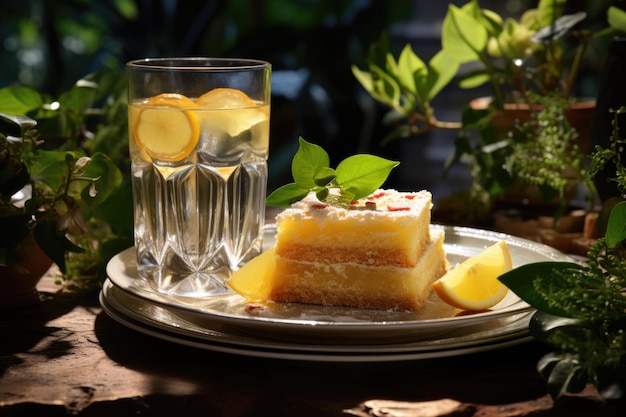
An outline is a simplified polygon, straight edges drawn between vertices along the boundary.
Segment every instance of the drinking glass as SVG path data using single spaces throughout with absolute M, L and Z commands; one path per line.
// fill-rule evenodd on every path
M 129 133 L 134 213 L 134 232 L 139 277 L 147 280 L 160 293 L 197 298 L 229 292 L 226 282 L 232 272 L 262 251 L 269 137 L 271 65 L 267 62 L 248 59 L 193 58 L 149 58 L 127 63 Z

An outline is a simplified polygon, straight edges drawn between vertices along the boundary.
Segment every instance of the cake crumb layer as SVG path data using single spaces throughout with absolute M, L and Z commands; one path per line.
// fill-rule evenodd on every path
M 326 305 L 389 310 L 405 310 L 416 311 L 422 308 L 431 291 L 431 284 L 446 273 L 448 265 L 443 247 L 444 235 L 443 230 L 434 230 L 423 252 L 414 267 L 377 266 L 373 267 L 354 263 L 329 264 L 322 262 L 312 262 L 292 259 L 276 256 L 276 268 L 273 275 L 274 280 L 269 298 L 277 302 L 296 302 Z

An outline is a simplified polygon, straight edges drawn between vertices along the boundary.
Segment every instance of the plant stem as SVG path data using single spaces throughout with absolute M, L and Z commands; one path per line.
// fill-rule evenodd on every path
M 589 42 L 590 37 L 590 33 L 588 30 L 584 30 L 577 34 L 580 40 L 577 48 L 575 57 L 573 62 L 571 68 L 564 90 L 564 97 L 570 97 L 574 82 L 577 78 L 587 46 Z

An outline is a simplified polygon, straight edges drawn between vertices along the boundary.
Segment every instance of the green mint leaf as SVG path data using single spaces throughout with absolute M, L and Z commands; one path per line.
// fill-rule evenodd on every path
M 322 188 L 316 192 L 316 197 L 321 201 L 326 201 L 330 193 L 328 188 Z
M 274 191 L 268 196 L 266 200 L 266 204 L 270 206 L 287 207 L 296 202 L 306 197 L 309 192 L 309 189 L 301 187 L 299 184 L 291 183 L 278 188 Z
M 314 177 L 314 183 L 318 186 L 324 187 L 328 185 L 336 179 L 336 174 L 335 170 L 329 167 L 326 167 L 317 172 Z
M 610 213 L 606 232 L 605 236 L 606 242 L 609 248 L 614 248 L 621 242 L 626 239 L 626 202 L 620 202 L 613 207 Z
M 400 163 L 372 155 L 364 154 L 360 154 L 349 157 L 344 160 L 337 166 L 336 171 L 337 177 L 336 182 L 341 188 L 354 194 L 353 201 L 367 196 L 382 186 L 392 169 Z
M 351 202 L 369 195 L 380 187 L 387 178 L 390 172 L 399 162 L 389 160 L 372 155 L 362 154 L 349 157 L 340 163 L 336 169 L 329 168 L 329 157 L 325 150 L 319 146 L 308 142 L 300 136 L 299 141 L 299 148 L 292 161 L 292 174 L 295 182 L 278 188 L 267 197 L 266 204 L 271 206 L 286 207 L 304 198 L 311 192 L 315 192 L 318 199 L 323 202 L 339 207 L 348 207 Z
M 299 140 L 299 148 L 292 161 L 292 175 L 295 183 L 303 189 L 310 189 L 316 187 L 315 178 L 316 174 L 322 170 L 329 167 L 330 161 L 329 157 L 325 150 L 318 145 L 312 144 L 300 137 Z

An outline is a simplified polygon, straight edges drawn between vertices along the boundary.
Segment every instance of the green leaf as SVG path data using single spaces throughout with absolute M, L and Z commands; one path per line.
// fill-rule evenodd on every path
M 489 36 L 497 36 L 503 29 L 503 22 L 502 17 L 495 12 L 491 10 L 486 9 L 482 9 L 479 17 L 478 18 L 487 31 Z
M 570 357 L 566 357 L 557 362 L 548 378 L 547 383 L 548 391 L 555 400 L 559 398 L 568 392 L 580 392 L 584 387 L 587 380 L 587 375 L 580 363 L 576 358 Z
M 281 207 L 286 207 L 307 196 L 309 192 L 314 191 L 320 200 L 336 206 L 346 206 L 352 201 L 369 195 L 381 186 L 387 178 L 390 172 L 399 162 L 387 160 L 376 156 L 364 154 L 351 156 L 343 160 L 334 171 L 329 165 L 329 156 L 320 146 L 312 144 L 300 137 L 299 141 L 300 145 L 292 161 L 292 172 L 296 182 L 280 187 L 269 195 L 266 200 L 266 204 Z M 331 188 L 340 191 L 339 195 L 335 192 L 329 192 Z
M 0 112 L 10 115 L 25 115 L 29 112 L 42 106 L 43 100 L 39 93 L 31 88 L 23 87 L 8 87 L 0 89 Z
M 606 242 L 609 248 L 613 248 L 626 239 L 626 201 L 622 201 L 614 206 L 610 213 L 606 232 L 605 236 Z
M 380 68 L 386 68 L 387 64 L 388 56 L 390 51 L 389 44 L 389 40 L 387 35 L 384 31 L 380 36 L 379 40 L 371 45 L 368 52 L 368 66 L 376 66 Z
M 68 239 L 63 232 L 58 231 L 56 222 L 52 220 L 45 220 L 37 223 L 33 231 L 33 235 L 37 243 L 42 250 L 59 268 L 61 273 L 65 273 L 65 253 L 68 251 L 79 253 L 85 252 L 83 251 L 85 250 L 77 246 Z
M 287 207 L 307 196 L 309 192 L 309 188 L 304 188 L 294 182 L 280 187 L 271 193 L 266 200 L 266 204 L 270 206 Z
M 116 235 L 120 235 L 132 238 L 133 234 L 133 198 L 132 187 L 119 187 L 102 203 L 92 208 L 92 215 L 97 218 L 101 219 L 109 225 Z
M 470 140 L 469 136 L 464 134 L 460 134 L 455 140 L 454 145 L 454 152 L 449 155 L 444 164 L 444 170 L 443 172 L 444 176 L 447 175 L 450 169 L 461 161 L 463 156 L 472 154 L 473 149 Z
M 326 201 L 330 194 L 329 189 L 326 187 L 325 187 L 317 191 L 316 192 L 316 197 L 321 201 Z
M 538 14 L 537 18 L 538 20 L 536 24 L 539 25 L 538 28 L 545 27 L 547 26 L 563 13 L 564 7 L 567 0 L 540 0 L 537 6 L 537 10 Z
M 329 167 L 325 167 L 320 170 L 315 174 L 314 179 L 314 183 L 318 186 L 324 187 L 336 179 L 336 174 L 335 170 Z
M 373 94 L 374 90 L 372 78 L 371 74 L 369 72 L 359 69 L 356 65 L 352 65 L 351 68 L 353 74 L 357 80 L 363 87 L 368 93 Z
M 442 26 L 442 47 L 449 56 L 453 56 L 460 63 L 465 63 L 481 59 L 479 55 L 485 48 L 488 40 L 488 34 L 486 30 L 477 19 L 467 12 L 462 10 L 454 5 L 450 5 Z
M 62 94 L 59 98 L 60 108 L 62 110 L 73 110 L 79 112 L 81 112 L 91 107 L 95 99 L 97 91 L 96 88 L 98 84 L 85 82 L 74 86 L 72 89 Z
M 492 76 L 486 69 L 481 69 L 469 72 L 462 76 L 459 81 L 459 86 L 464 89 L 476 88 L 490 81 Z
M 511 270 L 501 275 L 498 279 L 512 291 L 522 299 L 533 307 L 540 311 L 559 316 L 567 317 L 569 315 L 562 310 L 559 306 L 549 302 L 546 298 L 536 292 L 533 281 L 539 277 L 548 280 L 556 280 L 561 279 L 562 274 L 568 270 L 581 270 L 585 268 L 579 264 L 568 262 L 538 262 L 520 266 Z
M 92 186 L 91 180 L 83 189 L 81 193 L 82 200 L 92 207 L 103 203 L 122 183 L 122 174 L 117 166 L 107 155 L 100 153 L 93 154 L 85 168 L 84 176 L 96 179 L 93 185 L 95 192 L 95 196 L 93 196 L 90 190 Z
M 614 6 L 610 6 L 607 12 L 607 18 L 609 26 L 614 29 L 618 30 L 622 32 L 626 32 L 626 11 Z
M 343 160 L 336 168 L 337 178 L 337 182 L 341 187 L 354 193 L 354 200 L 365 197 L 378 189 L 386 180 L 391 170 L 400 163 L 375 156 L 364 154 L 349 157 Z
M 35 153 L 33 160 L 29 161 L 32 180 L 36 183 L 41 183 L 47 185 L 51 191 L 56 192 L 61 188 L 65 180 L 69 174 L 66 159 L 67 152 L 55 151 L 50 151 L 40 150 Z
M 400 92 L 400 87 L 394 78 L 390 76 L 380 68 L 373 65 L 371 68 L 373 92 L 372 96 L 375 98 L 391 107 L 395 107 L 399 106 L 401 93 Z
M 460 65 L 457 59 L 446 51 L 442 50 L 435 54 L 429 63 L 429 68 L 427 82 L 427 86 L 423 89 L 429 93 L 423 95 L 426 97 L 424 101 L 429 102 L 433 100 L 440 91 L 450 83 L 456 74 Z
M 326 151 L 320 146 L 308 142 L 301 137 L 299 139 L 299 148 L 294 157 L 291 166 L 293 179 L 300 188 L 308 190 L 316 186 L 314 179 L 316 174 L 323 169 L 329 167 L 330 159 Z
M 563 331 L 571 333 L 576 331 L 583 327 L 589 326 L 588 322 L 578 318 L 564 317 L 543 312 L 544 311 L 536 311 L 533 315 L 529 324 L 529 332 L 531 336 L 545 343 L 550 344 L 550 338 L 556 331 Z
M 398 61 L 398 78 L 402 86 L 407 90 L 423 98 L 424 91 L 421 91 L 420 87 L 424 87 L 425 83 L 422 79 L 427 79 L 428 73 L 425 63 L 417 56 L 409 44 L 407 44 L 401 52 Z

